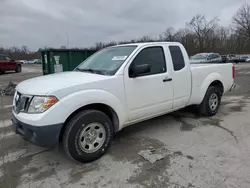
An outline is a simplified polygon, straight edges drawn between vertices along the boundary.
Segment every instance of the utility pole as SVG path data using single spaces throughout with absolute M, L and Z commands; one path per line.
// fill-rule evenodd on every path
M 69 48 L 69 40 L 68 31 L 66 29 L 66 41 L 67 45 L 66 43 L 67 48 Z

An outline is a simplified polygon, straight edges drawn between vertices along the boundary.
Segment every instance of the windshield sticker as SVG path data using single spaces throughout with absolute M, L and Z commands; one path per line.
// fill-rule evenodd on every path
M 128 57 L 126 56 L 115 56 L 111 59 L 115 61 L 124 60 Z

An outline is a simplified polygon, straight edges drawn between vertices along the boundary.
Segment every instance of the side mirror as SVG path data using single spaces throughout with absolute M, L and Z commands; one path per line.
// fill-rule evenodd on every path
M 133 78 L 134 78 L 141 75 L 148 73 L 151 71 L 151 65 L 147 64 L 144 64 L 140 65 L 133 67 L 129 70 L 129 76 Z

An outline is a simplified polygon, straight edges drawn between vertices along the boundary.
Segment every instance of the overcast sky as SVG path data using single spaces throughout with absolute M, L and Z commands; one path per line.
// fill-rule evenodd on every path
M 27 45 L 29 49 L 36 50 L 40 47 L 58 47 L 67 45 L 67 32 L 70 47 L 87 47 L 92 45 L 99 41 L 114 41 L 125 40 L 142 37 L 143 35 L 156 36 L 161 33 L 168 27 L 174 27 L 176 28 L 185 27 L 185 23 L 191 19 L 196 14 L 203 14 L 208 18 L 212 18 L 218 15 L 221 24 L 226 25 L 230 24 L 233 15 L 244 2 L 250 2 L 250 0 L 92 0 L 94 1 L 86 0 L 0 0 L 0 45 L 5 47 Z

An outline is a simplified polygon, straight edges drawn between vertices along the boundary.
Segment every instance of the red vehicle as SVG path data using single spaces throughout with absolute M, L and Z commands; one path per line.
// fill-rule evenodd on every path
M 9 57 L 9 56 L 2 54 L 0 54 L 0 73 L 2 74 L 6 72 L 7 71 L 14 71 L 18 73 L 21 72 L 22 68 L 21 64 L 18 62 L 17 62 Z

